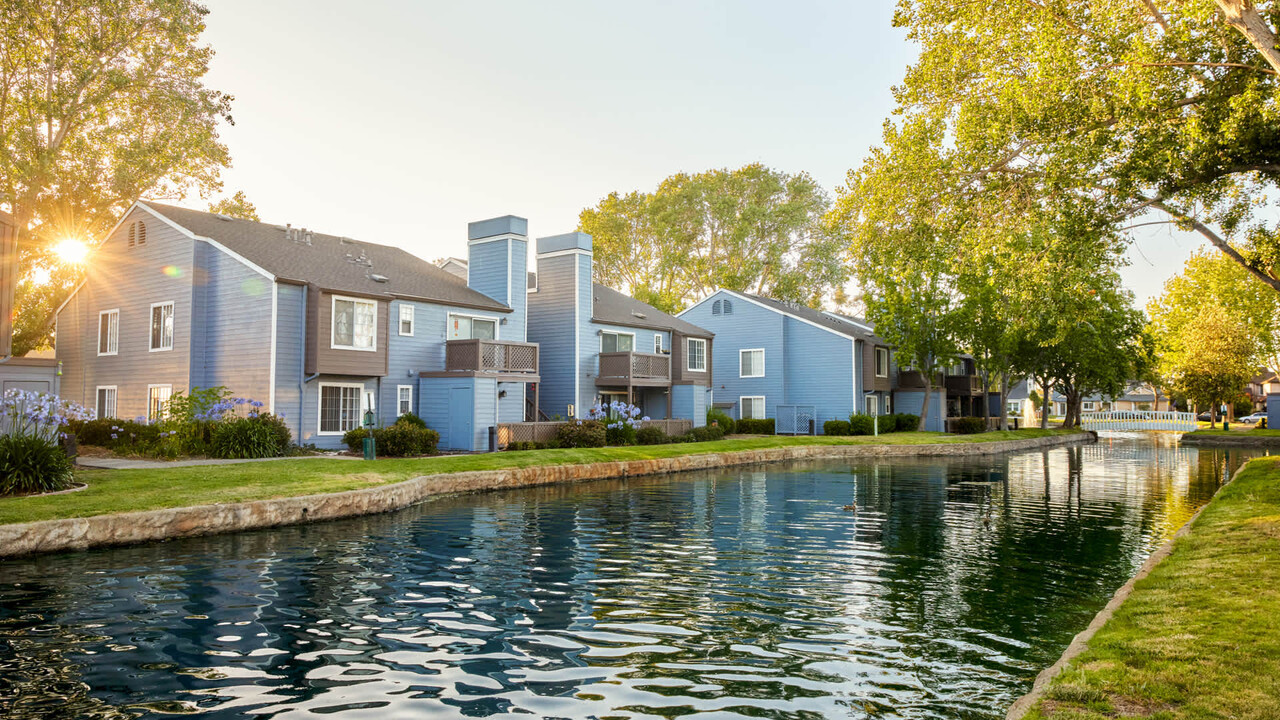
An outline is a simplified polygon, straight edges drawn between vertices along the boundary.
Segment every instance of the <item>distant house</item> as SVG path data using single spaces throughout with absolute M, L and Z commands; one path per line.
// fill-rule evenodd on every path
M 818 433 L 826 420 L 847 419 L 852 413 L 887 414 L 894 410 L 893 392 L 896 369 L 891 349 L 864 320 L 760 296 L 721 289 L 680 313 L 679 317 L 711 330 L 716 336 L 712 377 L 719 406 L 736 418 L 776 418 L 779 406 L 802 406 L 814 408 Z
M 578 232 L 537 239 L 536 272 L 528 281 L 529 338 L 541 347 L 543 372 L 537 400 L 543 417 L 584 417 L 596 402 L 627 401 L 639 407 L 647 417 L 689 419 L 697 426 L 704 425 L 707 409 L 711 406 L 714 336 L 708 329 L 674 316 L 593 281 L 593 245 L 591 235 Z
M 400 249 L 294 228 L 148 202 L 136 202 L 109 233 L 89 264 L 86 279 L 57 311 L 56 354 L 64 369 L 60 395 L 92 408 L 99 417 L 162 417 L 172 393 L 198 387 L 226 386 L 234 395 L 253 398 L 286 420 L 297 442 L 339 448 L 344 432 L 359 426 L 367 410 L 384 425 L 406 412 L 415 412 L 441 433 L 442 447 L 473 450 L 486 448 L 488 426 L 527 417 L 526 387 L 538 380 L 538 351 L 525 336 L 526 220 L 509 216 L 468 225 L 470 277 L 461 278 Z
M 1267 399 L 1269 395 L 1280 394 L 1280 376 L 1268 369 L 1264 368 L 1251 379 L 1246 388 L 1246 392 L 1253 406 L 1255 412 L 1267 411 Z
M 1129 411 L 1157 411 L 1159 403 L 1165 399 L 1150 383 L 1139 381 L 1132 381 L 1127 384 L 1125 391 L 1118 397 L 1104 396 L 1100 394 L 1086 395 L 1081 401 L 1081 412 Z M 1052 415 L 1059 417 L 1066 416 L 1066 397 L 1055 391 L 1052 395 Z

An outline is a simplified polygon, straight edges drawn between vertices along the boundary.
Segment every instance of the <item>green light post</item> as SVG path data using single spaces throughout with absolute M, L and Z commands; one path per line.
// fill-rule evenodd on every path
M 363 424 L 367 431 L 367 435 L 363 440 L 362 444 L 363 448 L 363 460 L 372 460 L 376 459 L 376 450 L 375 441 L 372 431 L 375 424 L 375 416 L 371 409 L 365 412 L 363 420 Z

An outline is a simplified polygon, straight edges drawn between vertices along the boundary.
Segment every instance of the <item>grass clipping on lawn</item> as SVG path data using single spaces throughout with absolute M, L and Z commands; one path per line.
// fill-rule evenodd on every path
M 356 490 L 435 474 L 520 467 L 633 460 L 807 445 L 924 444 L 977 443 L 1041 437 L 1075 431 L 1027 429 L 964 436 L 912 432 L 896 433 L 874 437 L 736 437 L 714 442 L 644 446 L 522 451 L 371 461 L 325 458 L 291 459 L 236 464 L 124 470 L 76 470 L 75 479 L 88 485 L 84 491 L 58 496 L 0 497 L 0 524 L 83 517 L 123 512 L 259 500 Z
M 1111 718 L 1273 720 L 1280 717 L 1280 457 L 1253 460 L 1206 507 L 1187 534 L 1176 541 L 1171 554 L 1136 585 L 1132 594 L 1089 643 L 1089 647 L 1050 686 L 1043 701 L 1025 717 L 1038 720 L 1089 720 Z

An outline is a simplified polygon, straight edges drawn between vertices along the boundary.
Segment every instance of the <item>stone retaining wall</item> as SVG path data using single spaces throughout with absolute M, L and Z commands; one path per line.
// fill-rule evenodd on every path
M 538 466 L 430 475 L 382 486 L 343 492 L 228 504 L 195 506 L 16 524 L 0 525 L 0 557 L 128 544 L 320 521 L 393 511 L 433 497 L 459 493 L 660 474 L 794 460 L 863 459 L 898 457 L 977 456 L 1096 441 L 1096 434 L 1084 433 L 1009 441 L 918 445 L 816 445 L 702 454 L 644 460 Z
M 1253 435 L 1248 431 L 1242 431 L 1237 435 L 1225 435 L 1190 433 L 1184 434 L 1180 439 L 1180 444 L 1193 447 L 1251 448 L 1280 448 L 1280 436 Z

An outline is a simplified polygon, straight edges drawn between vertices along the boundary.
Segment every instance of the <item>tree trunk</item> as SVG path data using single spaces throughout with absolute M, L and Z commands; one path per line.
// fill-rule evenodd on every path
M 932 386 L 931 373 L 926 372 L 922 372 L 925 383 L 925 393 L 922 404 L 921 414 L 917 429 L 922 432 L 926 431 L 932 391 Z M 945 430 L 945 421 L 944 423 L 944 432 Z
M 1257 49 L 1276 72 L 1280 74 L 1280 45 L 1275 34 L 1257 9 L 1253 0 L 1216 0 L 1216 3 L 1223 13 L 1227 24 L 1238 31 Z
M 1040 424 L 1041 429 L 1048 429 L 1048 421 L 1051 404 L 1051 392 L 1048 382 L 1040 383 L 1041 390 L 1043 394 L 1042 401 Z
M 1009 388 L 1009 377 L 1008 373 L 1001 373 L 999 385 L 1000 430 L 1009 430 L 1008 404 L 1007 399 Z

